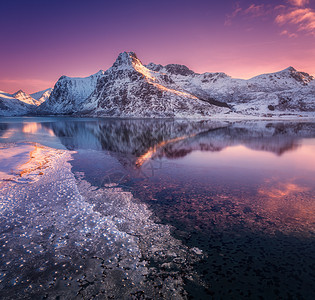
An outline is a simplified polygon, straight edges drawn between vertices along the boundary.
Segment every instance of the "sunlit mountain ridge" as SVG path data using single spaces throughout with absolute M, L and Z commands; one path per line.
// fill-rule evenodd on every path
M 101 70 L 95 74 L 84 78 L 61 76 L 52 90 L 43 91 L 44 98 L 36 99 L 31 96 L 39 94 L 26 95 L 22 90 L 11 96 L 31 105 L 21 109 L 15 109 L 16 105 L 0 95 L 0 115 L 66 115 L 102 117 L 169 118 L 250 117 L 315 117 L 315 81 L 312 76 L 304 72 L 300 72 L 291 67 L 279 72 L 259 75 L 247 80 L 232 78 L 224 73 L 208 73 L 198 74 L 183 65 L 171 64 L 164 66 L 152 63 L 144 65 L 134 52 L 122 52 L 112 66 L 106 71 Z

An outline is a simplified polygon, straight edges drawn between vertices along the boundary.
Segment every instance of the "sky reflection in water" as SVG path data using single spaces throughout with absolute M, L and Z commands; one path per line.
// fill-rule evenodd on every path
M 208 254 L 207 260 L 198 267 L 200 272 L 212 286 L 212 293 L 224 297 L 256 296 L 269 297 L 299 297 L 312 299 L 314 278 L 311 271 L 314 264 L 315 228 L 315 123 L 281 122 L 243 122 L 233 123 L 204 121 L 136 120 L 50 118 L 22 119 L 1 119 L 0 124 L 0 142 L 35 141 L 54 148 L 77 150 L 72 162 L 73 172 L 84 172 L 86 180 L 96 186 L 116 185 L 132 192 L 137 198 L 149 204 L 160 221 L 174 226 L 174 235 L 190 246 L 197 246 Z
M 314 233 L 315 214 L 314 187 L 313 179 L 315 174 L 315 123 L 287 123 L 253 122 L 229 124 L 222 122 L 201 121 L 197 122 L 162 120 L 106 120 L 54 118 L 21 118 L 17 119 L 5 119 L 0 124 L 0 141 L 33 141 L 57 148 L 64 148 L 80 151 L 74 162 L 74 170 L 83 171 L 94 184 L 103 185 L 107 180 L 114 181 L 133 190 L 138 197 L 145 201 L 160 201 L 165 204 L 163 215 L 181 219 L 186 225 L 191 223 L 195 228 L 198 224 L 209 225 L 210 220 L 221 226 L 244 226 L 255 230 L 263 228 L 271 233 L 279 230 L 286 232 Z M 230 205 L 225 205 L 226 201 L 233 204 L 233 210 L 225 211 Z M 254 222 L 259 215 L 261 222 Z

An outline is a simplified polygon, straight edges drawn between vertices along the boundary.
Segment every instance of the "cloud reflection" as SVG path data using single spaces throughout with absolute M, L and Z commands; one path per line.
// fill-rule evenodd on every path
M 266 186 L 259 189 L 258 192 L 262 195 L 264 195 L 272 198 L 276 198 L 288 196 L 294 193 L 300 193 L 305 192 L 309 190 L 309 188 L 305 187 L 302 186 L 292 182 L 287 182 L 285 183 L 277 183 L 276 186 Z

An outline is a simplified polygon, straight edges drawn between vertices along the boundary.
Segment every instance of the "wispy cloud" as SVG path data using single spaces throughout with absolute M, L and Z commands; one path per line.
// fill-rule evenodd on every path
M 302 31 L 310 34 L 315 35 L 315 11 L 310 8 L 290 8 L 285 10 L 281 13 L 276 16 L 275 21 L 278 25 L 282 26 L 292 24 L 290 25 L 295 25 L 298 32 L 302 32 Z
M 261 16 L 265 15 L 266 13 L 266 12 L 264 4 L 260 5 L 251 4 L 245 11 L 244 9 L 244 14 L 246 15 L 250 15 L 254 17 Z
M 233 20 L 240 17 L 249 19 L 252 18 L 261 18 L 273 20 L 276 24 L 282 28 L 279 35 L 285 35 L 291 38 L 296 38 L 301 33 L 315 35 L 315 10 L 309 7 L 308 8 L 309 0 L 285 0 L 282 4 L 274 6 L 262 4 L 252 4 L 247 7 L 241 7 L 239 3 L 237 2 L 232 13 L 227 15 L 226 14 L 225 25 L 231 25 Z
M 226 25 L 230 25 L 232 24 L 232 20 L 238 16 L 245 16 L 250 18 L 253 17 L 258 17 L 263 16 L 267 14 L 266 8 L 264 4 L 258 5 L 252 4 L 245 8 L 240 7 L 240 4 L 237 2 L 235 5 L 233 12 L 230 14 L 226 15 L 225 24 Z
M 295 6 L 302 7 L 308 4 L 309 4 L 309 0 L 289 0 L 289 3 Z
M 228 26 L 232 24 L 232 20 L 244 10 L 240 7 L 240 6 L 238 2 L 235 5 L 233 12 L 230 14 L 226 15 L 226 17 L 224 25 Z
M 289 37 L 290 38 L 295 38 L 299 36 L 295 33 L 292 33 L 287 30 L 282 30 L 284 31 L 281 31 L 280 35 L 284 35 Z

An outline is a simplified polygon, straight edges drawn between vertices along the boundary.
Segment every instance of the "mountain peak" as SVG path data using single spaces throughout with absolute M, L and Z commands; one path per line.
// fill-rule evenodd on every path
M 24 91 L 20 89 L 21 90 L 19 90 L 12 95 L 15 97 L 19 95 L 27 95 Z
M 98 72 L 93 75 L 97 76 L 104 75 L 105 71 L 103 70 L 99 70 Z
M 176 75 L 188 76 L 196 74 L 191 70 L 187 67 L 188 66 L 177 64 L 169 64 L 165 66 L 166 71 L 171 74 Z
M 152 62 L 151 62 L 144 67 L 148 68 L 150 70 L 158 72 L 162 69 L 163 69 L 163 65 L 159 64 L 156 64 Z
M 39 105 L 40 103 L 35 99 L 31 96 L 20 89 L 16 93 L 12 94 L 13 97 L 27 104 L 35 105 Z
M 71 77 L 66 75 L 62 75 L 58 80 L 57 83 L 58 81 L 67 80 L 82 80 L 90 78 L 96 78 L 101 76 L 104 75 L 105 71 L 103 70 L 99 70 L 99 71 L 89 76 L 85 77 Z
M 281 73 L 288 73 L 290 77 L 294 78 L 297 81 L 305 85 L 306 85 L 311 81 L 315 78 L 314 77 L 307 73 L 298 71 L 294 68 L 291 66 L 282 71 Z
M 294 67 L 290 66 L 285 69 L 279 72 L 288 73 L 297 72 L 297 71 Z
M 123 52 L 119 54 L 115 62 L 112 67 L 115 68 L 121 68 L 130 67 L 136 64 L 142 64 L 140 60 L 138 59 L 137 55 L 133 52 Z

